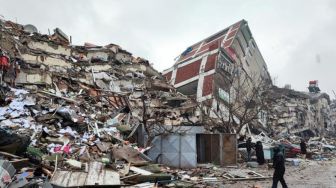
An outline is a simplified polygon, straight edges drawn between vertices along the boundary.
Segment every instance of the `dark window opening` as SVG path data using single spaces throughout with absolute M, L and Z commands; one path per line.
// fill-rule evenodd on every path
M 177 87 L 177 91 L 185 95 L 195 95 L 197 94 L 198 80 L 196 80 L 192 82 L 182 86 L 178 88 Z

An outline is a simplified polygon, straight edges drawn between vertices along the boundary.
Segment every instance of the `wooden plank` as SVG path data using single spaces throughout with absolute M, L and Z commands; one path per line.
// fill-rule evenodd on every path
M 2 155 L 6 157 L 13 158 L 23 158 L 21 157 L 7 152 L 1 151 L 0 150 L 0 155 Z
M 29 159 L 28 158 L 25 158 L 21 159 L 15 159 L 8 162 L 14 163 L 25 162 L 29 162 Z
M 99 165 L 100 167 L 99 166 L 97 170 L 99 170 L 98 173 L 97 184 L 100 185 L 104 185 L 104 179 L 106 175 L 106 170 L 102 168 L 104 168 L 104 167 L 102 163 L 99 163 L 102 165 Z
M 224 178 L 229 179 L 233 179 L 227 175 L 223 175 Z
M 49 95 L 55 97 L 63 99 L 69 102 L 71 102 L 76 104 L 80 103 L 79 102 L 73 99 L 68 98 L 66 97 L 55 95 L 55 94 L 44 91 L 38 91 L 38 92 Z
M 131 171 L 138 173 L 142 175 L 150 175 L 154 173 L 147 171 L 140 168 L 139 168 L 132 166 L 130 168 Z
M 270 176 L 268 177 L 258 177 L 244 178 L 236 178 L 228 179 L 231 181 L 238 181 L 251 180 L 255 180 L 270 179 L 274 177 Z
M 92 162 L 89 164 L 89 168 L 88 173 L 79 171 L 75 172 L 67 171 L 56 171 L 54 175 L 51 180 L 51 184 L 63 187 L 77 187 L 86 186 L 107 185 L 105 186 L 112 185 L 120 185 L 120 178 L 119 173 L 113 171 L 104 169 L 104 167 L 102 163 L 98 162 Z
M 105 174 L 103 184 L 106 185 L 120 185 L 120 177 L 118 173 L 110 170 L 105 170 Z
M 139 174 L 135 174 L 131 175 L 120 178 L 120 180 L 123 180 L 135 177 L 141 175 Z
M 83 172 L 72 172 L 71 176 L 69 177 L 67 178 L 69 178 L 68 187 L 73 187 L 84 186 L 85 184 L 86 179 L 87 177 L 87 173 Z
M 56 185 L 63 187 L 67 187 L 68 182 L 69 180 L 70 175 L 71 177 L 71 172 L 69 171 L 56 171 L 53 176 L 50 183 Z
M 102 165 L 104 164 L 97 162 L 92 162 L 89 164 L 88 177 L 86 180 L 85 185 L 94 185 L 99 184 L 99 174 L 100 176 L 102 169 Z
M 254 171 L 250 171 L 256 175 L 260 176 L 261 177 L 265 177 L 263 175 L 258 173 Z

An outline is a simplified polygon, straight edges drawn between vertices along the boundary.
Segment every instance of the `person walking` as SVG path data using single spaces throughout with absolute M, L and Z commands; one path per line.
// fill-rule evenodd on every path
M 284 179 L 285 167 L 285 162 L 283 154 L 280 150 L 279 148 L 275 148 L 274 151 L 273 164 L 274 172 L 273 177 L 273 181 L 272 188 L 277 188 L 277 185 L 280 180 L 280 182 L 283 188 L 288 188 L 286 183 Z
M 263 147 L 262 143 L 260 142 L 262 141 L 257 141 L 256 146 L 256 153 L 257 161 L 259 165 L 263 165 L 265 162 Z
M 300 147 L 301 151 L 301 155 L 302 154 L 305 159 L 306 157 L 307 151 L 307 147 L 304 139 L 301 139 Z
M 249 137 L 246 142 L 247 157 L 247 161 L 250 161 L 251 159 L 251 153 L 252 145 L 252 141 L 251 137 Z

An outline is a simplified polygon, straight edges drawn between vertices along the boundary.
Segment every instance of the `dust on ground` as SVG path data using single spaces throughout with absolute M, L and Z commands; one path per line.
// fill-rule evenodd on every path
M 336 188 L 336 161 L 311 161 L 307 160 L 302 162 L 299 166 L 293 166 L 287 165 L 286 167 L 285 180 L 289 188 L 293 187 L 294 188 Z M 224 187 L 237 188 L 251 188 L 254 186 L 260 188 L 267 188 L 272 186 L 272 179 L 268 179 L 266 180 L 252 181 L 248 181 L 232 182 L 224 185 Z M 268 169 L 266 165 L 265 167 L 250 169 L 267 176 L 267 175 L 272 176 L 274 169 Z M 278 188 L 282 187 L 279 181 Z

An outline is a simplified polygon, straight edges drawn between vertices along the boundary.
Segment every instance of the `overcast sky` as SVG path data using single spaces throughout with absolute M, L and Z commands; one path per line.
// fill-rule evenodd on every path
M 0 13 L 5 19 L 9 19 L 22 24 L 34 24 L 41 33 L 48 33 L 48 29 L 60 28 L 67 34 L 72 36 L 73 43 L 78 44 L 89 42 L 101 45 L 115 43 L 137 56 L 147 59 L 160 71 L 168 68 L 174 64 L 174 58 L 190 45 L 242 19 L 247 20 L 253 35 L 268 66 L 269 70 L 277 85 L 281 87 L 287 84 L 291 84 L 292 88 L 307 92 L 308 80 L 319 80 L 319 85 L 322 91 L 330 94 L 334 98 L 332 90 L 336 90 L 335 78 L 336 66 L 336 1 L 332 0 L 249 0 L 235 0 L 229 1 L 219 0 L 128 0 L 13 0 L 0 0 Z

